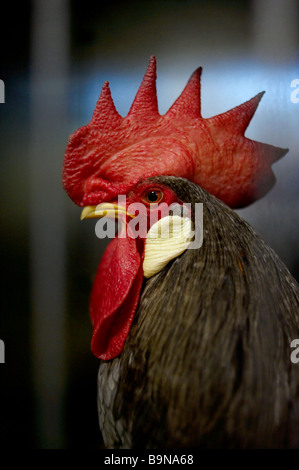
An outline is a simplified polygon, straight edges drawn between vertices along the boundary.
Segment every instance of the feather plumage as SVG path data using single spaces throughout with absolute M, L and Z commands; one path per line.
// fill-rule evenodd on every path
M 104 432 L 107 447 L 167 448 L 219 447 L 240 448 L 262 448 L 299 447 L 299 366 L 290 361 L 290 342 L 299 336 L 299 290 L 298 285 L 282 262 L 253 229 L 232 210 L 198 186 L 179 178 L 159 177 L 158 181 L 170 186 L 184 202 L 204 202 L 204 242 L 199 250 L 187 250 L 154 276 L 145 281 L 139 305 L 121 356 L 109 362 L 101 362 L 98 393 L 100 425 Z M 104 399 L 111 381 L 115 384 L 112 391 L 113 401 L 108 411 Z M 113 423 L 109 426 L 107 419 L 112 409 Z

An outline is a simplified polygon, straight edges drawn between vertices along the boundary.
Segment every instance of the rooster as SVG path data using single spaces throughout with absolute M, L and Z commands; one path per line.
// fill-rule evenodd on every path
M 83 207 L 81 218 L 116 218 L 119 222 L 119 232 L 106 249 L 95 277 L 90 302 L 90 311 L 93 328 L 91 350 L 101 361 L 98 377 L 98 409 L 100 426 L 106 448 L 256 448 L 299 447 L 299 367 L 290 360 L 292 340 L 299 337 L 299 286 L 277 256 L 233 209 L 247 205 L 265 194 L 273 186 L 275 179 L 270 165 L 284 155 L 286 150 L 249 140 L 243 135 L 258 105 L 261 94 L 228 112 L 208 119 L 202 118 L 200 111 L 200 68 L 194 72 L 182 93 L 164 117 L 158 113 L 156 90 L 156 60 L 152 58 L 128 115 L 123 119 L 115 109 L 107 82 L 105 83 L 90 123 L 71 135 L 66 151 L 63 172 L 64 188 L 75 203 Z M 194 248 L 191 244 L 199 224 L 202 237 L 200 246 Z M 203 208 L 202 220 L 195 219 L 197 205 Z M 178 213 L 168 209 L 173 207 L 179 208 Z M 145 210 L 132 211 L 136 206 Z M 119 195 L 126 197 L 119 203 Z

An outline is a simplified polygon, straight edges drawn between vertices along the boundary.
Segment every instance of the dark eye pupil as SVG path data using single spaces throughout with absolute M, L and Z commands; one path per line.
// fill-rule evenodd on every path
M 154 191 L 150 191 L 147 196 L 147 198 L 149 202 L 153 202 L 153 203 L 157 201 L 159 197 L 157 193 Z

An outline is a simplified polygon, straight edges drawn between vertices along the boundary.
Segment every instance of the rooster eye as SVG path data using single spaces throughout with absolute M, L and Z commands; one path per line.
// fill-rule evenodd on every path
M 161 200 L 163 196 L 162 192 L 155 190 L 151 190 L 145 194 L 145 198 L 146 202 L 150 203 L 157 203 Z

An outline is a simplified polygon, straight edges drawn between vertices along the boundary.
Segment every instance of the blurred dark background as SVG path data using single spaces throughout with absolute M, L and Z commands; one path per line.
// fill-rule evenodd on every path
M 180 93 L 194 69 L 202 64 L 202 105 L 204 118 L 223 112 L 249 99 L 261 90 L 267 91 L 246 134 L 250 138 L 290 149 L 286 157 L 273 166 L 278 183 L 263 199 L 238 212 L 255 227 L 278 253 L 295 277 L 299 279 L 298 225 L 299 189 L 298 180 L 299 158 L 299 103 L 291 101 L 291 82 L 299 77 L 298 0 L 197 1 L 193 0 L 106 1 L 24 0 L 19 3 L 2 6 L 0 78 L 5 83 L 5 103 L 0 103 L 0 190 L 1 312 L 0 337 L 5 343 L 5 364 L 0 364 L 0 445 L 4 448 L 101 448 L 102 443 L 97 421 L 96 384 L 98 361 L 90 352 L 91 328 L 88 311 L 88 301 L 94 273 L 106 243 L 95 238 L 93 221 L 79 222 L 80 211 L 65 194 L 61 186 L 61 170 L 64 152 L 69 134 L 89 121 L 103 82 L 109 80 L 116 107 L 121 114 L 126 116 L 146 68 L 149 57 L 154 53 L 158 63 L 157 87 L 160 112 L 164 113 Z

